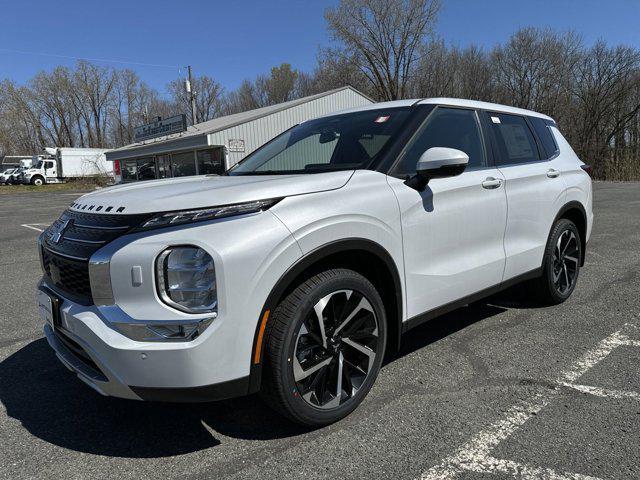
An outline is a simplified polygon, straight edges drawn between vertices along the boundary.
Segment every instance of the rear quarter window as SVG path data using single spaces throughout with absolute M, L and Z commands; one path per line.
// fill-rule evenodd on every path
M 528 117 L 542 145 L 546 160 L 554 156 L 560 151 L 552 133 L 548 122 L 541 118 L 537 117 Z

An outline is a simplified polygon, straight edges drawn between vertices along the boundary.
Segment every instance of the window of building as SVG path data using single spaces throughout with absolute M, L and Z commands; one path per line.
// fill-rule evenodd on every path
M 198 151 L 197 153 L 198 171 L 199 174 L 220 174 L 224 173 L 224 153 L 222 148 L 216 148 L 214 149 Z
M 491 123 L 493 127 L 500 152 L 499 158 L 497 160 L 498 165 L 516 164 L 536 161 L 540 160 L 536 142 L 532 133 L 524 117 L 507 114 L 489 113 Z
M 157 170 L 158 174 L 157 178 L 171 178 L 171 158 L 168 154 L 166 155 L 160 155 L 156 157 Z
M 394 173 L 400 175 L 410 175 L 415 173 L 417 163 L 422 154 L 432 147 L 446 147 L 461 150 L 469 156 L 468 168 L 481 166 L 485 165 L 485 160 L 483 144 L 478 119 L 474 110 L 454 108 L 438 107 L 431 114 L 416 135 L 403 156 Z
M 156 171 L 154 159 L 153 157 L 147 157 L 136 160 L 137 172 L 137 180 L 150 180 L 156 178 Z
M 121 170 L 122 172 L 122 181 L 137 181 L 137 164 L 135 160 L 127 160 L 123 162 L 122 161 L 123 165 Z
M 196 166 L 194 152 L 190 150 L 189 152 L 177 153 L 171 155 L 171 168 L 173 177 L 196 175 Z

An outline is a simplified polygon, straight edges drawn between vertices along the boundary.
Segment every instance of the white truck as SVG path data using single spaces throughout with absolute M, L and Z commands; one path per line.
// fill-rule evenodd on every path
M 32 167 L 24 171 L 21 183 L 39 186 L 48 183 L 62 183 L 69 179 L 76 178 L 107 176 L 113 179 L 114 174 L 112 162 L 107 162 L 105 156 L 106 149 L 54 147 L 56 148 L 44 148 L 50 158 L 39 158 Z

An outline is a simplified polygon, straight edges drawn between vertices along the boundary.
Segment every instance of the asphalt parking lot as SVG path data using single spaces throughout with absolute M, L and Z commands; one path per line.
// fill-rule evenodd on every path
M 355 413 L 333 426 L 312 431 L 292 424 L 272 412 L 255 397 L 198 405 L 150 404 L 101 397 L 78 380 L 57 361 L 42 335 L 33 293 L 40 271 L 35 242 L 39 230 L 54 220 L 75 197 L 73 193 L 25 193 L 0 196 L 0 478 L 8 478 L 336 478 L 429 478 L 500 479 L 513 478 L 584 479 L 640 479 L 640 183 L 595 183 L 595 227 L 575 294 L 561 306 L 543 309 L 527 303 L 526 292 L 511 291 L 451 313 L 407 333 L 401 354 L 384 367 L 370 395 Z

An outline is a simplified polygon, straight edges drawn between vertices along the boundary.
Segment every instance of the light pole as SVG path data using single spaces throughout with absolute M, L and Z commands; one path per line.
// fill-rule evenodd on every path
M 192 125 L 196 125 L 196 114 L 195 95 L 193 89 L 192 72 L 190 64 L 187 68 L 188 68 L 188 78 L 186 82 L 186 90 L 189 95 L 189 99 L 191 107 Z

